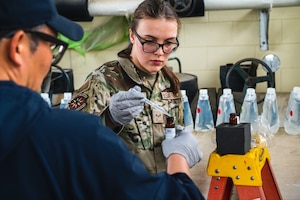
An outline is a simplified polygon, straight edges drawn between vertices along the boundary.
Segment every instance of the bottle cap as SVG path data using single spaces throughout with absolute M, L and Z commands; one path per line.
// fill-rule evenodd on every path
M 275 88 L 267 88 L 267 90 L 265 98 L 267 100 L 275 100 L 276 98 L 276 93 Z
M 298 100 L 300 100 L 300 87 L 298 89 L 297 87 L 294 91 L 293 89 L 295 99 Z
M 182 97 L 183 96 L 187 95 L 186 94 L 186 90 L 181 90 Z
M 275 94 L 276 93 L 275 88 L 267 88 L 267 93 L 270 94 Z
M 206 89 L 200 89 L 199 91 L 200 95 L 207 95 L 208 94 L 208 90 Z
M 70 100 L 72 97 L 72 93 L 70 92 L 65 92 L 64 95 L 64 97 L 62 98 Z
M 247 88 L 246 94 L 255 94 L 255 89 L 253 88 Z
M 223 91 L 224 96 L 225 95 L 229 95 L 232 94 L 232 90 L 229 88 L 224 88 Z
M 300 87 L 295 86 L 295 88 L 294 86 L 292 92 L 295 93 L 300 91 Z
M 299 90 L 300 88 L 299 86 L 294 86 L 293 88 L 293 92 L 295 90 Z
M 256 99 L 256 95 L 255 90 L 254 88 L 248 88 L 245 96 L 245 101 L 252 101 Z

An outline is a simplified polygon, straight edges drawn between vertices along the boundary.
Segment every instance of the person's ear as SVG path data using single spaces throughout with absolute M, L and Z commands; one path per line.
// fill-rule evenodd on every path
M 28 47 L 28 44 L 26 44 L 25 37 L 25 32 L 21 30 L 19 31 L 17 31 L 12 37 L 8 48 L 8 52 L 10 60 L 17 65 L 19 65 L 22 63 L 23 59 L 24 53 Z
M 133 29 L 129 29 L 129 34 L 130 42 L 133 44 L 135 40 L 135 35 L 132 30 Z

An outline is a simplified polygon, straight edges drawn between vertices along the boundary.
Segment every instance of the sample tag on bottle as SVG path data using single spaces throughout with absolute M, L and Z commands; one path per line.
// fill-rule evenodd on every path
M 165 128 L 165 138 L 167 139 L 171 139 L 175 137 L 176 135 L 176 129 L 174 128 Z

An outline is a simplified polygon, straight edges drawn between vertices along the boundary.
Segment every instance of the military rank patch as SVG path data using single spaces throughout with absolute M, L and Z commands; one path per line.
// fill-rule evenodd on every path
M 164 118 L 164 114 L 161 112 L 155 109 L 153 109 L 152 112 L 152 117 L 153 123 L 158 124 L 165 123 Z

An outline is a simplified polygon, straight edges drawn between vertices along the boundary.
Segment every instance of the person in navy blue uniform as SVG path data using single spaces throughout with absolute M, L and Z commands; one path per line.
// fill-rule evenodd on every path
M 28 199 L 33 200 L 90 199 L 123 199 L 137 200 L 158 199 L 204 199 L 201 193 L 190 177 L 190 168 L 200 162 L 202 154 L 198 147 L 198 143 L 192 134 L 183 130 L 176 138 L 169 140 L 164 140 L 162 144 L 163 152 L 167 160 L 167 171 L 154 175 L 149 173 L 139 159 L 133 153 L 129 152 L 124 142 L 110 129 L 102 125 L 99 117 L 82 112 L 52 108 L 42 99 L 39 93 L 43 79 L 47 74 L 51 65 L 58 63 L 67 48 L 67 44 L 57 38 L 58 32 L 75 41 L 81 40 L 84 30 L 77 24 L 65 18 L 58 14 L 53 0 L 2 0 L 0 4 L 0 196 L 0 200 Z

